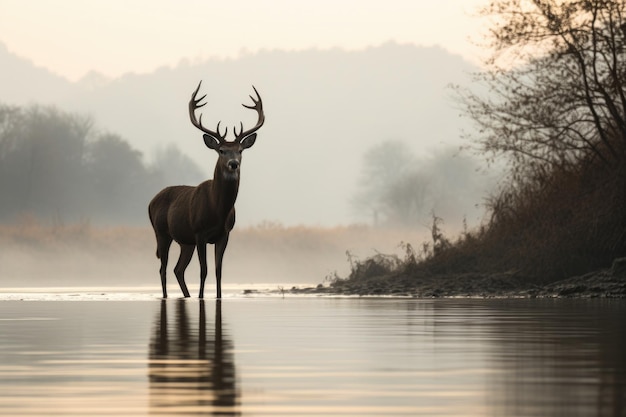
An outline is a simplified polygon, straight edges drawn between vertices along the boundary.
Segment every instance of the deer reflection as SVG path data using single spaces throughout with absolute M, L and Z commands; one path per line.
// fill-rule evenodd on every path
M 207 330 L 205 304 L 204 300 L 199 300 L 198 316 L 189 309 L 197 304 L 180 299 L 174 305 L 165 300 L 161 301 L 160 312 L 155 322 L 149 350 L 150 407 L 153 413 L 232 415 L 239 415 L 239 394 L 237 388 L 232 342 L 222 328 L 221 301 L 215 301 L 215 314 L 213 330 Z M 168 317 L 168 308 L 175 307 L 174 318 Z

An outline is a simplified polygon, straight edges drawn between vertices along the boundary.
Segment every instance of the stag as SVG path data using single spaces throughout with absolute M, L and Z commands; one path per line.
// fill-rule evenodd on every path
M 173 186 L 167 187 L 158 193 L 149 204 L 149 216 L 156 236 L 157 246 L 156 256 L 161 260 L 160 270 L 163 298 L 167 298 L 166 279 L 166 271 L 170 246 L 173 240 L 180 244 L 180 255 L 174 270 L 175 275 L 184 296 L 190 297 L 185 281 L 184 274 L 196 248 L 200 265 L 200 283 L 199 298 L 203 298 L 205 281 L 207 275 L 206 244 L 214 244 L 216 287 L 217 299 L 221 298 L 222 261 L 229 239 L 229 235 L 235 224 L 235 203 L 239 189 L 242 152 L 254 145 L 257 136 L 256 132 L 263 124 L 265 120 L 261 98 L 255 87 L 256 99 L 250 95 L 254 105 L 242 105 L 258 113 L 258 121 L 252 129 L 244 130 L 242 122 L 238 133 L 234 127 L 235 140 L 231 142 L 226 140 L 228 128 L 221 134 L 219 121 L 215 131 L 209 130 L 202 125 L 202 113 L 197 119 L 196 110 L 205 105 L 202 101 L 207 95 L 197 98 L 202 81 L 200 81 L 189 102 L 189 114 L 192 125 L 204 132 L 203 138 L 207 147 L 216 151 L 218 155 L 213 179 L 205 181 L 197 186 Z

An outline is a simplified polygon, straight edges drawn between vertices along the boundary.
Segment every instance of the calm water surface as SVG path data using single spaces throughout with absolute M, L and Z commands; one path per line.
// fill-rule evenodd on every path
M 123 301 L 71 301 L 13 300 L 0 297 L 0 416 L 67 416 L 200 415 L 294 416 L 626 416 L 626 304 L 622 301 L 590 300 L 422 300 L 416 299 L 235 297 L 219 302 L 212 300 L 162 300 L 151 297 L 129 297 Z

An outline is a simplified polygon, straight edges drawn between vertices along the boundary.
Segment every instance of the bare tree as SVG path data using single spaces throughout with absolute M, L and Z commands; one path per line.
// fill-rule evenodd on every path
M 459 155 L 457 149 L 447 148 L 434 152 L 428 157 L 416 158 L 406 143 L 398 141 L 387 141 L 374 146 L 364 154 L 363 165 L 359 187 L 352 201 L 356 210 L 366 214 L 374 214 L 374 224 L 421 228 L 430 223 L 431 212 L 435 212 L 453 222 L 460 222 L 463 217 L 469 215 L 474 218 L 479 210 L 476 206 L 482 199 L 485 193 L 492 188 L 494 180 L 479 173 L 477 160 L 465 155 Z
M 414 155 L 406 143 L 396 140 L 387 140 L 367 150 L 363 157 L 363 167 L 359 181 L 358 190 L 353 197 L 352 204 L 356 210 L 372 215 L 375 223 L 387 223 L 401 220 L 406 223 L 408 217 L 399 216 L 398 210 L 406 214 L 408 206 L 412 206 L 413 193 L 406 193 L 404 189 L 399 189 L 398 183 L 404 180 L 410 171 L 414 169 L 416 163 Z
M 585 158 L 597 159 L 610 166 L 624 160 L 626 147 L 626 57 L 625 52 L 626 28 L 625 1 L 586 0 L 568 1 L 548 0 L 492 0 L 480 13 L 493 20 L 489 40 L 493 55 L 486 61 L 489 70 L 476 74 L 477 81 L 487 88 L 485 95 L 458 89 L 467 113 L 480 127 L 476 142 L 480 150 L 492 155 L 508 155 L 514 177 L 521 178 L 532 172 L 534 176 L 556 168 L 564 169 Z
M 467 114 L 480 128 L 473 138 L 479 150 L 492 158 L 504 156 L 509 165 L 509 176 L 501 185 L 499 192 L 488 200 L 491 217 L 487 228 L 481 230 L 480 255 L 493 267 L 517 270 L 541 280 L 562 278 L 605 266 L 615 258 L 624 256 L 626 229 L 626 45 L 626 1 L 587 0 L 491 0 L 481 13 L 492 20 L 488 42 L 493 52 L 485 71 L 475 75 L 483 92 L 458 90 Z

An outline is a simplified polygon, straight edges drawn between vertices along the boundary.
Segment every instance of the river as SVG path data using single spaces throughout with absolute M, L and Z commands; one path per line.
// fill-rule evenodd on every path
M 111 291 L 87 295 L 81 292 L 30 292 L 30 297 L 0 292 L 0 416 L 119 416 L 176 415 L 299 416 L 626 416 L 626 302 L 618 300 L 517 299 L 436 299 L 315 297 L 266 295 L 230 296 L 221 301 L 190 299 L 159 299 L 157 293 Z

